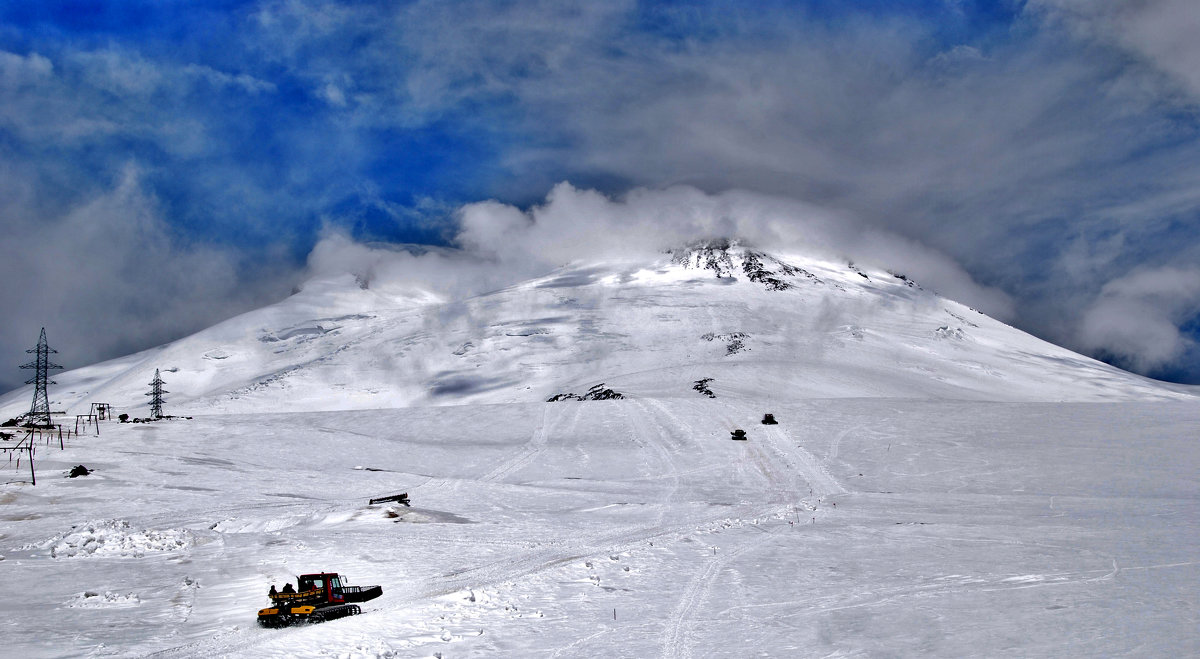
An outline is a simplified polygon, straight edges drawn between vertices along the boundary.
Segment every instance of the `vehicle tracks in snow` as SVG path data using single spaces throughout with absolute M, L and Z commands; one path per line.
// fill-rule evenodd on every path
M 573 561 L 635 550 L 660 539 L 675 540 L 700 532 L 713 532 L 732 521 L 743 522 L 747 519 L 767 518 L 781 514 L 783 510 L 779 506 L 762 510 L 747 506 L 723 514 L 695 515 L 669 526 L 655 524 L 629 527 L 620 530 L 547 545 L 524 553 L 476 566 L 467 567 L 425 580 L 422 585 L 400 596 L 400 600 L 390 603 L 389 609 L 401 609 L 423 601 L 465 590 L 478 589 L 516 580 L 564 565 Z
M 529 465 L 544 451 L 551 436 L 557 433 L 564 420 L 569 419 L 573 429 L 582 410 L 577 406 L 572 409 L 565 405 L 555 406 L 546 403 L 541 422 L 527 443 L 517 452 L 477 479 L 482 482 L 496 482 Z
M 826 461 L 837 459 L 839 457 L 840 445 L 844 438 L 853 432 L 861 430 L 865 427 L 865 424 L 861 424 L 848 428 L 844 429 L 836 435 L 829 448 L 826 455 Z
M 702 570 L 695 574 L 689 581 L 683 595 L 673 611 L 667 623 L 662 645 L 662 656 L 671 659 L 692 657 L 691 644 L 687 641 L 693 636 L 696 612 L 707 600 L 711 589 L 717 578 L 730 562 L 752 549 L 763 547 L 764 541 L 761 537 L 753 536 L 746 539 L 735 550 L 719 552 L 710 559 Z M 772 534 L 783 526 L 777 525 L 765 530 Z
M 849 492 L 839 481 L 832 476 L 822 461 L 817 458 L 792 437 L 786 429 L 779 426 L 765 426 L 764 430 L 775 450 L 780 453 L 785 455 L 789 454 L 795 458 L 795 467 L 812 488 L 813 495 L 819 497 L 835 494 L 843 494 Z
M 671 430 L 658 419 L 658 415 L 666 415 L 674 422 L 679 422 L 659 404 L 648 399 L 634 399 L 626 409 L 632 411 L 635 417 L 630 420 L 633 435 L 638 435 L 639 429 L 646 428 L 646 437 L 639 442 L 653 451 L 661 465 L 661 473 L 665 474 L 670 483 L 670 488 L 660 502 L 657 522 L 661 525 L 664 521 L 668 512 L 680 489 L 681 475 L 676 456 L 678 452 L 672 452 L 668 447 L 678 447 L 679 443 L 670 439 Z

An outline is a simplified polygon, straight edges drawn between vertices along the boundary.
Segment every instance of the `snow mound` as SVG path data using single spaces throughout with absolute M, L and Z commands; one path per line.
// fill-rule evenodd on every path
M 353 647 L 335 650 L 324 650 L 321 656 L 335 657 L 339 659 L 390 659 L 405 656 L 381 640 L 364 640 L 356 643 Z
M 126 608 L 140 606 L 141 602 L 139 596 L 133 593 L 123 594 L 108 592 L 100 593 L 92 591 L 86 591 L 76 595 L 64 605 L 69 608 Z
M 48 548 L 51 557 L 59 559 L 68 558 L 81 558 L 95 556 L 125 558 L 140 558 L 149 553 L 175 552 L 185 550 L 195 543 L 190 532 L 180 529 L 152 530 L 134 530 L 126 520 L 101 520 L 90 522 L 74 527 L 68 532 L 46 542 L 43 546 Z
M 359 511 L 339 511 L 327 512 L 323 511 L 310 513 L 272 518 L 243 517 L 232 517 L 224 519 L 211 525 L 210 530 L 225 534 L 266 533 L 274 533 L 301 526 L 309 526 L 339 524 L 351 522 L 359 517 Z

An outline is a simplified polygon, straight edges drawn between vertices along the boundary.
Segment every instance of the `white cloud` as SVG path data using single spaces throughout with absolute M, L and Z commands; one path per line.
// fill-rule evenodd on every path
M 123 97 L 134 96 L 148 96 L 156 92 L 168 80 L 160 65 L 135 53 L 122 52 L 112 49 L 78 52 L 71 55 L 71 63 L 80 69 L 82 76 L 91 87 L 98 88 Z
M 686 185 L 663 189 L 636 189 L 617 199 L 560 182 L 542 203 L 526 211 L 495 201 L 472 203 L 459 210 L 460 229 L 455 239 L 458 250 L 427 250 L 418 252 L 360 245 L 335 232 L 319 242 L 309 259 L 310 274 L 318 277 L 348 271 L 375 288 L 412 296 L 415 290 L 430 291 L 447 300 L 495 289 L 573 262 L 659 258 L 666 250 L 682 247 L 702 238 L 736 238 L 767 250 L 794 250 L 813 255 L 853 260 L 901 270 L 926 286 L 1002 319 L 1012 314 L 1012 302 L 1003 292 L 979 285 L 949 257 L 885 231 L 864 228 L 851 217 L 791 199 L 738 190 L 712 195 Z
M 1098 297 L 1083 315 L 1079 330 L 1079 341 L 1090 350 L 1102 351 L 1113 355 L 1134 370 L 1147 372 L 1167 366 L 1180 357 L 1195 342 L 1180 331 L 1180 325 L 1200 312 L 1200 269 L 1191 268 L 1164 267 L 1155 269 L 1142 269 L 1106 284 Z
M 1200 13 L 1194 0 L 1119 0 L 1111 1 L 1079 0 L 1034 0 L 1031 5 L 1066 23 L 1081 37 L 1116 45 L 1132 55 L 1169 75 L 1191 95 L 1193 103 L 1200 100 Z
M 37 53 L 33 53 L 23 56 L 8 52 L 0 51 L 0 83 L 7 89 L 14 89 L 19 86 L 40 80 L 53 75 L 53 64 L 49 59 Z
M 250 94 L 273 93 L 277 88 L 275 84 L 244 73 L 236 75 L 214 69 L 207 66 L 195 64 L 190 64 L 179 69 L 182 74 L 204 80 L 213 85 L 224 87 L 236 87 Z
M 4 181 L 0 186 L 0 221 L 4 225 L 6 245 L 15 246 L 0 262 L 0 279 L 10 284 L 0 289 L 0 306 L 11 311 L 5 323 L 0 324 L 0 363 L 16 364 L 37 339 L 38 329 L 44 325 L 61 364 L 71 368 L 162 343 L 284 294 L 287 289 L 278 274 L 264 271 L 256 285 L 247 287 L 240 279 L 236 252 L 179 243 L 174 239 L 156 199 L 145 191 L 138 168 L 128 164 L 109 188 L 54 215 L 37 206 L 36 195 L 22 193 L 31 187 L 26 175 L 0 163 Z

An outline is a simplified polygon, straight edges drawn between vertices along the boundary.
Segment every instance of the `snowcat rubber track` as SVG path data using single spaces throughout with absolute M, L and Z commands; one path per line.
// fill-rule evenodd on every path
M 259 615 L 258 622 L 260 626 L 268 628 L 282 628 L 302 624 L 314 624 L 360 614 L 362 609 L 356 604 L 345 604 L 319 608 L 308 614 L 281 613 L 268 615 Z
M 359 606 L 352 604 L 346 605 L 339 605 L 322 608 L 315 611 L 307 617 L 305 621 L 313 624 L 360 614 L 361 610 Z

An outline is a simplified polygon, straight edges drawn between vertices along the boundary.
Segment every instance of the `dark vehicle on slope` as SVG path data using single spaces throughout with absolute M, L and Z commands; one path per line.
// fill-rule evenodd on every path
M 302 575 L 298 578 L 298 588 L 294 590 L 289 582 L 282 591 L 275 591 L 273 585 L 269 595 L 273 606 L 258 611 L 258 624 L 263 627 L 276 628 L 305 623 L 316 623 L 359 614 L 361 610 L 357 603 L 381 597 L 382 591 L 379 585 L 363 587 L 344 585 L 346 578 L 336 573 L 315 573 Z

